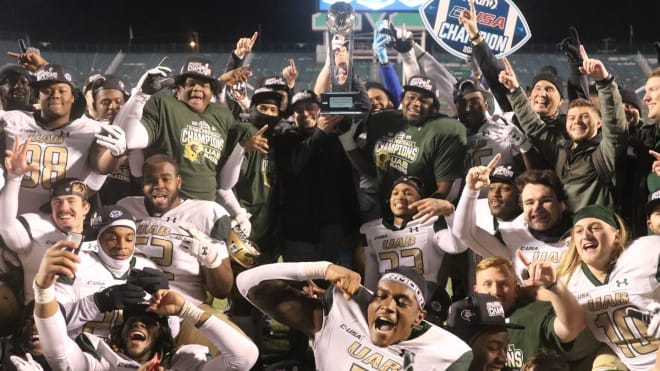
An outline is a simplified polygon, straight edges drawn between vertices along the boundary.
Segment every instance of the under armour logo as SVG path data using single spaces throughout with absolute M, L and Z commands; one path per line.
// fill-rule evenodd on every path
M 177 217 L 167 217 L 164 219 L 168 222 L 176 223 Z
M 410 227 L 409 230 L 410 233 L 417 232 L 419 232 L 419 227 Z
M 617 287 L 626 286 L 628 285 L 628 280 L 629 279 L 625 278 L 621 280 L 616 280 L 616 283 Z
M 70 137 L 71 133 L 72 132 L 61 130 L 60 132 L 60 136 L 63 137 Z
M 207 246 L 203 246 L 202 249 L 202 255 L 204 256 L 208 255 L 208 248 Z

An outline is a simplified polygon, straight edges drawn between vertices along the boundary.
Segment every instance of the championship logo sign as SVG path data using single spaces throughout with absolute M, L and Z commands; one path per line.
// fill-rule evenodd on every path
M 518 7 L 510 0 L 474 0 L 478 27 L 480 32 L 497 58 L 506 56 L 514 52 L 524 45 L 531 37 L 531 32 L 524 17 Z M 471 55 L 471 41 L 469 35 L 458 20 L 462 10 L 470 10 L 468 0 L 429 0 L 418 9 L 427 30 L 439 45 L 451 54 L 463 59 L 468 59 Z

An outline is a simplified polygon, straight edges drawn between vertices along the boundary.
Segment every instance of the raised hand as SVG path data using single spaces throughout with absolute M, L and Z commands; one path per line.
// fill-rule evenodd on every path
M 603 80 L 610 76 L 604 65 L 601 61 L 597 59 L 589 58 L 583 45 L 580 45 L 580 53 L 583 60 L 583 65 L 579 68 L 580 72 L 596 80 Z
M 172 85 L 173 81 L 166 77 L 171 73 L 171 69 L 165 66 L 159 65 L 145 72 L 141 77 L 136 85 L 134 91 L 141 92 L 148 95 L 152 95 L 161 90 L 167 86 Z
M 524 255 L 520 249 L 517 252 L 517 256 L 526 267 L 529 273 L 529 278 L 523 281 L 524 286 L 536 286 L 549 287 L 553 285 L 557 282 L 557 277 L 556 272 L 551 263 L 543 261 L 538 261 L 530 262 Z
M 218 79 L 221 83 L 226 84 L 234 85 L 235 84 L 243 83 L 253 74 L 247 69 L 250 67 L 248 63 L 244 65 L 231 70 L 224 72 Z
M 474 4 L 474 0 L 469 0 L 469 4 L 470 10 L 462 10 L 459 16 L 458 20 L 460 24 L 462 24 L 470 36 L 471 38 L 479 34 L 477 22 L 476 10 Z
M 287 86 L 291 89 L 295 86 L 295 82 L 298 76 L 299 76 L 298 72 L 296 68 L 294 59 L 290 59 L 289 61 L 289 65 L 283 68 L 282 73 L 283 78 L 287 81 Z
M 372 45 L 373 50 L 377 57 L 380 64 L 384 64 L 388 62 L 387 47 L 392 41 L 393 39 L 388 33 L 384 32 L 388 29 L 389 25 L 389 21 L 383 20 L 379 22 L 374 30 L 374 33 Z
M 476 191 L 490 184 L 489 176 L 492 171 L 497 165 L 501 158 L 501 154 L 497 153 L 490 161 L 487 166 L 478 166 L 470 168 L 466 176 L 466 186 L 471 190 Z
M 180 227 L 191 235 L 184 237 L 181 245 L 186 252 L 197 258 L 198 262 L 203 266 L 210 269 L 214 269 L 221 265 L 223 259 L 228 256 L 226 249 L 225 243 L 221 241 L 213 240 L 200 231 L 191 226 L 182 226 Z
M 145 291 L 142 287 L 129 283 L 121 284 L 108 287 L 102 291 L 94 294 L 94 301 L 98 309 L 102 312 L 108 312 L 119 309 L 123 309 L 128 304 L 136 304 L 142 302 L 145 296 Z
M 118 126 L 107 123 L 101 123 L 101 126 L 104 132 L 95 134 L 96 143 L 100 146 L 108 149 L 113 157 L 120 157 L 126 153 L 127 147 L 125 132 Z
M 81 259 L 73 251 L 78 248 L 77 244 L 71 241 L 58 241 L 49 248 L 41 260 L 39 268 L 34 280 L 37 286 L 44 289 L 52 286 L 60 275 L 67 277 L 72 278 L 77 270 L 77 264 Z
M 452 214 L 455 210 L 454 205 L 450 202 L 446 200 L 442 199 L 429 198 L 425 198 L 414 202 L 409 205 L 409 209 L 416 209 L 417 213 L 413 217 L 413 219 L 417 219 L 424 216 L 420 223 L 424 223 L 430 219 L 434 216 L 448 216 Z
M 340 265 L 331 264 L 326 271 L 326 279 L 334 283 L 342 292 L 345 299 L 348 300 L 359 290 L 361 279 L 360 274 Z
M 501 59 L 506 69 L 500 71 L 498 78 L 499 82 L 506 88 L 511 92 L 512 92 L 519 87 L 519 83 L 516 76 L 514 71 L 510 63 L 506 57 Z
M 560 50 L 569 58 L 569 62 L 575 65 L 583 65 L 583 60 L 580 49 L 581 44 L 578 32 L 575 27 L 571 26 L 569 29 L 569 36 L 562 40 L 560 44 Z
M 13 150 L 5 150 L 5 169 L 7 169 L 8 173 L 18 176 L 22 176 L 27 173 L 33 171 L 39 171 L 39 164 L 35 163 L 27 163 L 27 149 L 30 143 L 30 139 L 26 138 L 22 146 L 18 136 L 15 136 Z
M 252 49 L 256 41 L 258 36 L 258 32 L 254 32 L 250 38 L 240 38 L 237 43 L 234 52 L 235 55 L 241 59 L 243 59 Z
M 649 154 L 653 157 L 654 157 L 655 161 L 652 163 L 651 170 L 654 173 L 658 176 L 660 176 L 660 153 L 656 152 L 652 150 L 649 150 Z
M 31 72 L 35 72 L 40 68 L 48 64 L 48 63 L 40 54 L 39 50 L 35 48 L 29 47 L 25 52 L 21 53 L 14 52 L 10 51 L 7 52 L 8 56 L 17 58 L 17 62 L 20 67 Z
M 394 34 L 393 40 L 389 45 L 399 53 L 405 53 L 409 52 L 413 45 L 412 31 L 407 30 L 405 22 L 401 28 L 395 28 L 390 22 L 390 33 Z
M 185 302 L 184 298 L 179 294 L 170 290 L 158 290 L 151 298 L 151 303 L 147 309 L 147 310 L 163 316 L 170 315 L 179 315 Z
M 241 142 L 240 144 L 246 152 L 259 152 L 267 155 L 269 148 L 268 139 L 263 136 L 269 126 L 268 125 L 264 125 L 252 136 Z

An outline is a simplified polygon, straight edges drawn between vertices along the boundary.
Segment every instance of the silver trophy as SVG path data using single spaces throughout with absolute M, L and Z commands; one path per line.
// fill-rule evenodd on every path
M 352 90 L 353 70 L 353 28 L 355 21 L 355 12 L 350 4 L 343 2 L 335 2 L 330 6 L 327 16 L 327 24 L 330 37 L 328 52 L 330 56 L 331 82 L 332 91 L 321 94 L 321 114 L 336 114 L 359 117 L 368 113 L 361 107 L 360 93 Z

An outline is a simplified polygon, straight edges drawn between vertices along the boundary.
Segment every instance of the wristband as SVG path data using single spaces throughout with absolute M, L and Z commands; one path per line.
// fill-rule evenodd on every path
M 217 253 L 215 258 L 211 263 L 207 264 L 202 263 L 202 266 L 209 269 L 214 269 L 218 267 L 222 264 L 222 262 L 224 259 L 221 255 L 220 253 Z
M 301 280 L 318 279 L 325 279 L 327 270 L 331 263 L 326 261 L 322 261 L 318 262 L 306 262 L 298 263 L 298 274 Z
M 181 310 L 179 315 L 182 319 L 190 321 L 195 326 L 199 321 L 201 317 L 204 312 L 203 310 L 191 304 L 190 302 L 186 301 L 182 306 Z
M 557 287 L 557 282 L 559 281 L 555 281 L 551 283 L 543 286 L 546 290 L 552 290 Z
M 34 293 L 34 299 L 36 304 L 46 304 L 51 302 L 55 300 L 55 290 L 53 285 L 47 288 L 42 288 L 37 285 L 34 280 L 32 286 Z
M 478 32 L 476 35 L 470 38 L 471 41 L 475 41 L 479 39 L 481 36 L 480 32 L 479 34 Z

